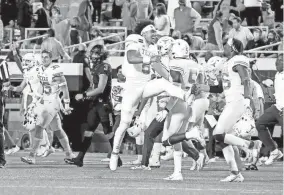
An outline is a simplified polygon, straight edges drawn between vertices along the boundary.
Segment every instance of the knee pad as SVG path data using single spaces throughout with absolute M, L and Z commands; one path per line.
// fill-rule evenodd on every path
M 87 131 L 87 129 L 84 133 L 84 137 L 92 137 L 94 133 L 93 131 Z
M 215 140 L 219 142 L 224 142 L 225 134 L 218 134 L 214 135 Z

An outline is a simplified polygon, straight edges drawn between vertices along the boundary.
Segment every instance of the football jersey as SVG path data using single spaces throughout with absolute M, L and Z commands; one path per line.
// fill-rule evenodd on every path
M 24 94 L 33 93 L 37 92 L 38 88 L 40 85 L 40 81 L 38 75 L 40 68 L 41 67 L 35 66 L 33 67 L 29 70 L 24 73 L 24 79 L 27 85 L 24 89 L 23 92 Z
M 120 112 L 121 110 L 121 105 L 124 89 L 125 82 L 118 82 L 117 79 L 112 79 L 112 101 L 114 108 L 113 107 L 115 113 L 116 112 Z
M 196 82 L 198 75 L 200 72 L 200 65 L 194 61 L 193 60 L 185 59 L 174 59 L 170 61 L 169 66 L 170 70 L 176 71 L 181 73 L 182 79 L 182 88 L 189 88 Z
M 149 57 L 153 56 L 158 54 L 158 49 L 156 45 L 152 45 L 148 46 L 145 39 L 141 36 L 136 34 L 132 34 L 134 35 L 129 35 L 126 39 L 126 46 L 125 50 L 126 50 L 124 58 L 124 62 L 122 66 L 122 71 L 126 78 L 127 82 L 130 80 L 134 82 L 146 82 L 150 80 L 152 71 L 151 70 L 151 66 L 148 64 L 129 64 L 127 56 L 127 52 L 131 50 L 139 51 L 142 57 L 148 56 Z
M 107 77 L 107 82 L 104 90 L 103 93 L 100 94 L 95 97 L 97 99 L 100 101 L 106 102 L 110 102 L 111 100 L 111 94 L 112 76 L 112 70 L 110 65 L 106 63 L 102 63 L 95 66 L 91 69 L 91 73 L 93 78 L 94 87 L 97 88 L 99 84 L 100 76 L 101 75 L 106 75 Z
M 61 88 L 56 80 L 58 78 L 62 76 L 63 76 L 63 72 L 59 64 L 52 64 L 49 66 L 44 70 L 42 66 L 42 68 L 40 68 L 38 76 L 40 80 L 40 82 L 43 88 L 43 99 L 46 100 L 51 100 L 55 98 L 59 98 L 59 94 L 61 90 Z
M 244 85 L 242 85 L 241 76 L 240 78 L 239 73 L 234 71 L 233 68 L 238 65 L 244 66 L 248 68 L 249 68 L 249 59 L 245 56 L 241 55 L 237 55 L 225 62 L 225 63 L 222 70 L 222 79 L 224 94 L 227 102 L 237 101 L 243 98 L 244 98 Z

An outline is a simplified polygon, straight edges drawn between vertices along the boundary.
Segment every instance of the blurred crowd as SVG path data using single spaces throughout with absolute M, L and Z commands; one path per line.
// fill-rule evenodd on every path
M 227 39 L 231 37 L 241 40 L 247 51 L 258 47 L 273 44 L 273 47 L 265 48 L 265 50 L 275 51 L 284 49 L 282 43 L 283 37 L 283 0 L 227 0 L 205 1 L 183 0 L 68 0 L 1 0 L 0 42 L 3 48 L 3 43 L 7 44 L 14 40 L 46 34 L 46 30 L 51 27 L 54 31 L 54 37 L 63 47 L 110 35 L 118 31 L 107 30 L 103 32 L 99 30 L 101 27 L 112 26 L 122 26 L 127 28 L 128 34 L 131 34 L 137 22 L 147 19 L 152 19 L 158 31 L 159 36 L 165 36 L 170 35 L 175 38 L 183 38 L 188 42 L 192 50 L 216 50 L 223 51 L 223 46 Z M 111 44 L 122 41 L 125 37 L 121 36 L 116 36 L 99 42 L 106 44 Z M 41 43 L 45 40 L 40 39 L 35 41 L 26 42 L 25 47 L 31 49 L 35 47 L 41 48 Z M 258 57 L 276 57 L 276 54 L 257 54 Z M 37 28 L 37 31 L 30 31 L 25 35 L 25 28 Z M 122 50 L 123 46 L 118 44 L 113 49 Z M 196 53 L 200 57 L 205 56 L 205 53 Z M 257 57 L 254 55 L 250 54 L 250 57 Z M 45 30 L 39 30 L 43 27 Z

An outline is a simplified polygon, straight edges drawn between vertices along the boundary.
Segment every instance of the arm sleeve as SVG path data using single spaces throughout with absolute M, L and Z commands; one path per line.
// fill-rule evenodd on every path
M 209 92 L 212 93 L 222 93 L 223 91 L 223 85 L 221 81 L 218 82 L 220 83 L 216 86 L 210 86 L 210 88 Z

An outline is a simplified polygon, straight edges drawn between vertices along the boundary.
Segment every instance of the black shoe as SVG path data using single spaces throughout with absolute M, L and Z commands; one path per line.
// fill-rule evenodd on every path
M 5 167 L 6 162 L 1 162 L 0 165 L 0 169 L 2 168 L 6 168 Z
M 258 169 L 256 165 L 252 164 L 245 167 L 246 170 L 258 171 Z
M 77 158 L 73 158 L 71 159 L 64 159 L 67 164 L 75 165 L 79 167 L 83 167 L 83 160 L 81 160 Z

